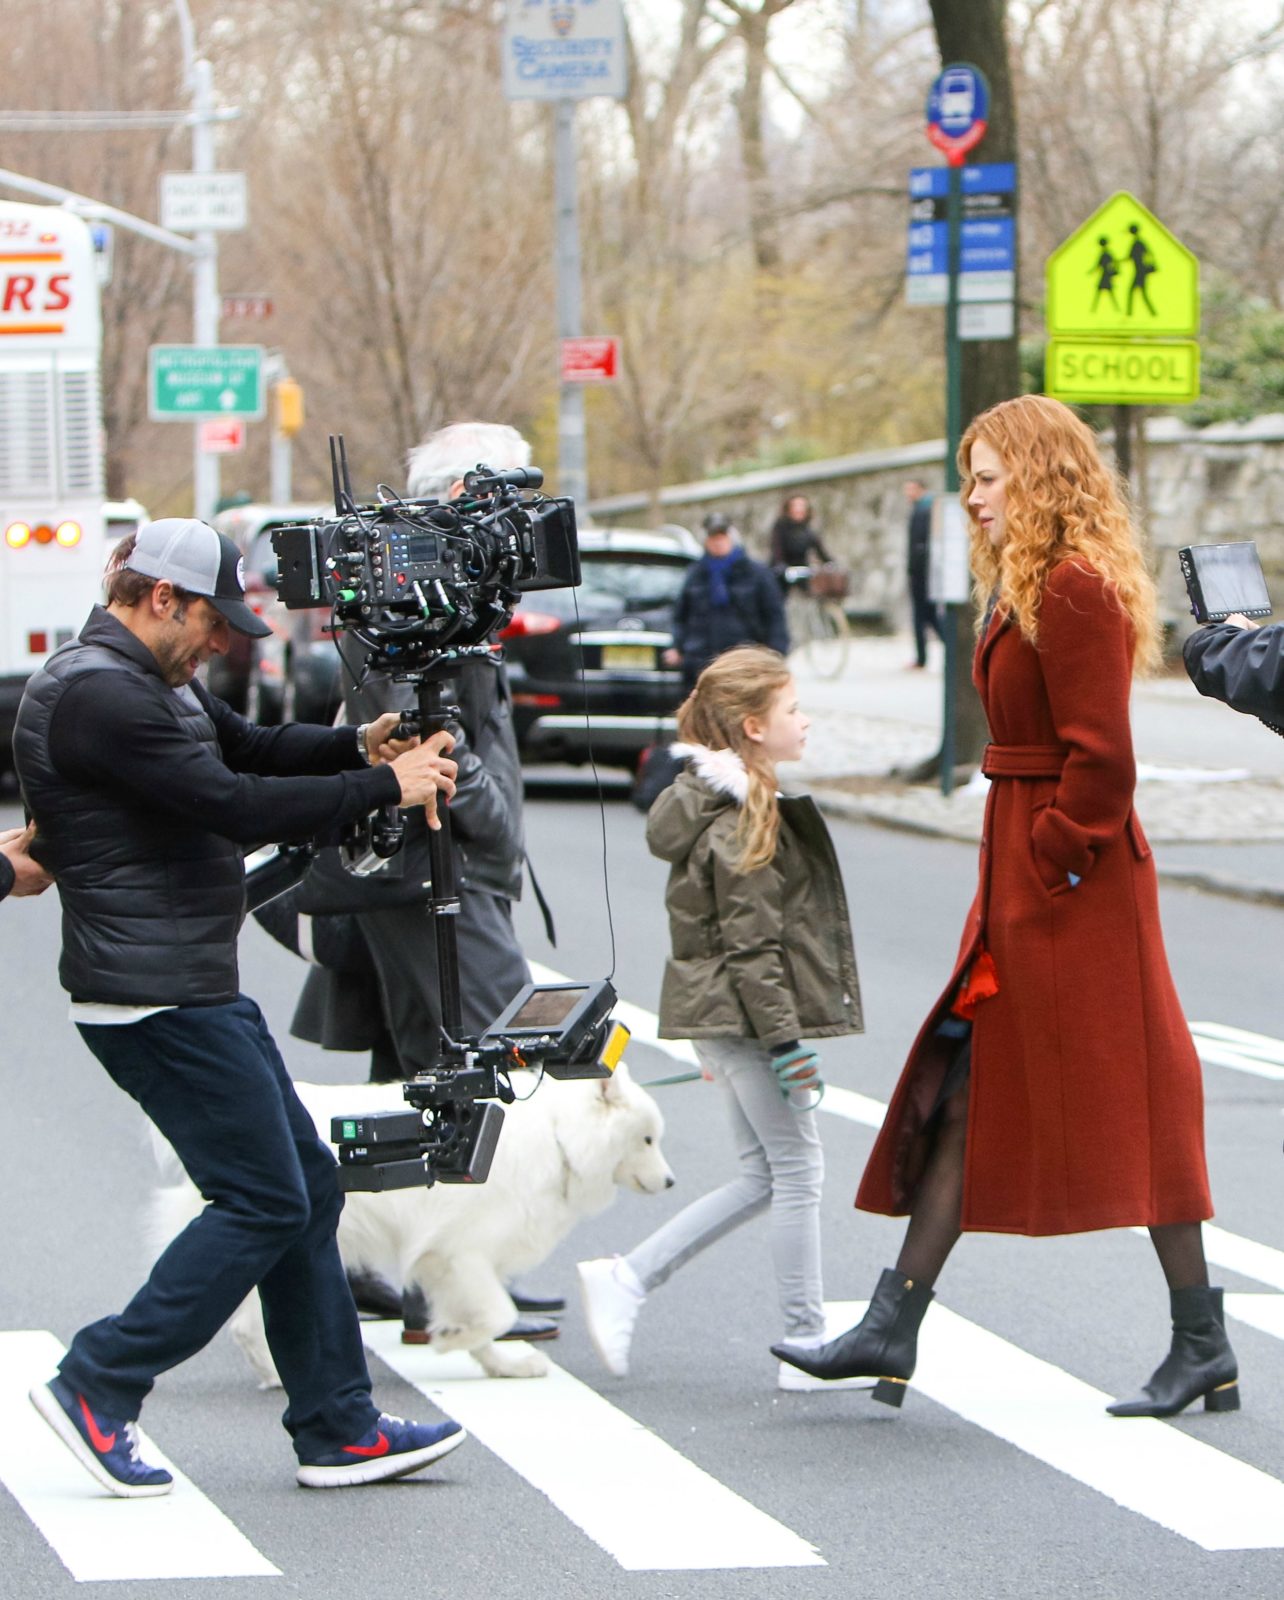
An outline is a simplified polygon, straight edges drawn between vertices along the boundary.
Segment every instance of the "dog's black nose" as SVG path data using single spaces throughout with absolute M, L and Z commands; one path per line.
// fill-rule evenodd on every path
M 666 1189 L 674 1186 L 676 1180 L 671 1174 L 666 1180 L 665 1185 Z

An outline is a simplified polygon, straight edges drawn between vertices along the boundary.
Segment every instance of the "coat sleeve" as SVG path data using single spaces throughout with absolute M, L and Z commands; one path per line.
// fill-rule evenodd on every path
M 1222 701 L 1236 711 L 1278 722 L 1284 719 L 1284 623 L 1248 630 L 1220 624 L 1203 627 L 1189 636 L 1182 651 L 1188 673 L 1200 694 Z
M 1034 817 L 1032 836 L 1036 857 L 1042 859 L 1050 886 L 1070 873 L 1083 877 L 1090 871 L 1100 848 L 1123 831 L 1132 807 L 1136 778 L 1129 709 L 1132 669 L 1132 628 L 1128 619 L 1098 574 L 1068 561 L 1054 569 L 1047 582 L 1040 611 L 1038 653 L 1056 733 L 1068 752 L 1053 800 Z
M 715 902 L 729 976 L 756 1038 L 769 1046 L 799 1039 L 798 1014 L 784 958 L 784 905 L 782 873 L 775 862 L 748 874 L 737 868 L 740 845 L 735 836 L 734 819 L 728 813 L 729 820 L 710 829 Z

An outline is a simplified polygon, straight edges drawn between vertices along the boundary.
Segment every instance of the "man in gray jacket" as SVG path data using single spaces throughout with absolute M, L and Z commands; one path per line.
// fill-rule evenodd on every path
M 452 757 L 459 767 L 450 816 L 460 908 L 456 923 L 464 1031 L 481 1032 L 529 980 L 529 971 L 512 925 L 512 902 L 520 897 L 524 857 L 521 772 L 506 675 L 497 658 L 466 663 L 453 682 L 453 698 L 461 710 Z M 382 1010 L 403 1078 L 432 1069 L 439 1057 L 441 1010 L 433 919 L 429 904 L 431 871 L 427 827 L 410 824 L 394 888 L 414 881 L 427 885 L 421 898 L 407 905 L 403 888 L 386 909 L 360 909 L 356 919 L 376 969 Z M 499 472 L 529 465 L 531 448 L 515 429 L 500 424 L 460 423 L 438 430 L 409 454 L 408 498 L 453 500 L 462 491 L 464 474 L 482 462 Z M 388 711 L 415 708 L 414 689 L 380 672 L 371 672 L 359 689 L 346 685 L 345 716 L 365 724 Z M 313 969 L 294 1028 L 312 1038 L 319 994 L 331 980 L 320 969 Z

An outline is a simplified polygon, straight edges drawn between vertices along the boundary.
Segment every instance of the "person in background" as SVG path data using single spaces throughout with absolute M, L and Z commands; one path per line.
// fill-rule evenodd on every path
M 674 646 L 663 654 L 666 665 L 682 667 L 685 695 L 689 695 L 704 668 L 723 652 L 742 644 L 757 643 L 787 656 L 789 639 L 780 589 L 770 569 L 748 556 L 728 515 L 715 511 L 704 517 L 705 552 L 689 569 L 674 609 Z
M 787 568 L 813 565 L 813 556 L 818 562 L 829 563 L 831 558 L 813 521 L 811 503 L 805 495 L 795 494 L 786 499 L 771 530 L 769 564 L 783 585 Z
M 0 898 L 34 896 L 44 892 L 53 882 L 52 876 L 30 855 L 30 848 L 35 838 L 34 823 L 24 828 L 16 828 L 0 831 Z
M 921 670 L 927 665 L 927 637 L 929 629 L 944 643 L 944 634 L 939 611 L 928 595 L 930 539 L 932 495 L 918 479 L 910 479 L 902 487 L 910 507 L 907 544 L 907 571 L 916 659 L 908 665 L 911 670 Z

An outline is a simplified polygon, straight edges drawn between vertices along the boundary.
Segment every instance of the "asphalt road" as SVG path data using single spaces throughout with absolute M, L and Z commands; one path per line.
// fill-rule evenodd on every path
M 477 1436 L 434 1474 L 381 1489 L 312 1496 L 295 1489 L 277 1395 L 260 1393 L 227 1337 L 158 1383 L 143 1425 L 209 1504 L 208 1552 L 244 1547 L 280 1576 L 145 1579 L 147 1555 L 175 1537 L 169 1502 L 107 1503 L 74 1465 L 41 1479 L 20 1445 L 28 1422 L 14 1330 L 42 1330 L 64 1342 L 82 1322 L 122 1304 L 145 1270 L 142 1212 L 154 1178 L 144 1125 L 77 1040 L 56 982 L 57 900 L 0 907 L 6 1013 L 0 1062 L 7 1127 L 6 1256 L 0 1290 L 0 1597 L 69 1596 L 75 1583 L 63 1561 L 122 1548 L 113 1594 L 171 1597 L 294 1594 L 329 1600 L 376 1592 L 381 1600 L 480 1593 L 497 1600 L 616 1596 L 778 1600 L 860 1593 L 876 1597 L 1273 1596 L 1284 1590 L 1284 1221 L 1280 1205 L 1284 1047 L 1271 1077 L 1221 1065 L 1206 1067 L 1209 1153 L 1219 1226 L 1215 1279 L 1241 1295 L 1231 1328 L 1242 1366 L 1243 1412 L 1150 1424 L 1101 1424 L 1102 1397 L 1134 1390 L 1166 1348 L 1166 1293 L 1147 1241 L 1126 1232 L 1052 1240 L 969 1237 L 954 1254 L 925 1327 L 923 1374 L 898 1415 L 857 1393 L 778 1395 L 767 1346 L 778 1334 L 764 1224 L 755 1222 L 687 1266 L 643 1308 L 627 1380 L 602 1373 L 572 1303 L 560 1342 L 546 1348 L 570 1380 L 465 1384 L 453 1390 Z M 869 1032 L 825 1047 L 825 1070 L 839 1113 L 824 1116 L 826 1289 L 833 1300 L 860 1299 L 895 1253 L 901 1225 L 852 1212 L 850 1199 L 871 1139 L 869 1102 L 886 1101 L 916 1026 L 947 973 L 974 878 L 968 846 L 838 823 L 833 826 L 853 908 Z M 1281 912 L 1177 889 L 1163 893 L 1170 956 L 1189 1018 L 1280 1037 Z M 527 809 L 531 854 L 558 921 L 559 948 L 549 949 L 533 900 L 519 908 L 530 957 L 578 977 L 605 973 L 610 951 L 597 806 L 576 790 L 543 792 Z M 538 1285 L 572 1290 L 574 1260 L 623 1248 L 732 1168 L 711 1089 L 658 1087 L 678 1188 L 657 1200 L 628 1196 L 575 1233 L 538 1276 Z M 665 950 L 661 867 L 645 854 L 640 817 L 616 800 L 605 813 L 618 990 L 637 1007 L 655 1008 Z M 296 1075 L 338 1082 L 361 1077 L 363 1058 L 328 1055 L 287 1037 L 302 967 L 251 926 L 243 939 L 243 984 L 263 1005 Z M 431 1416 L 433 1404 L 375 1357 L 376 1394 L 388 1410 Z M 661 1050 L 635 1042 L 629 1060 L 642 1080 L 679 1069 Z M 691 1515 L 679 1540 L 672 1493 Z

